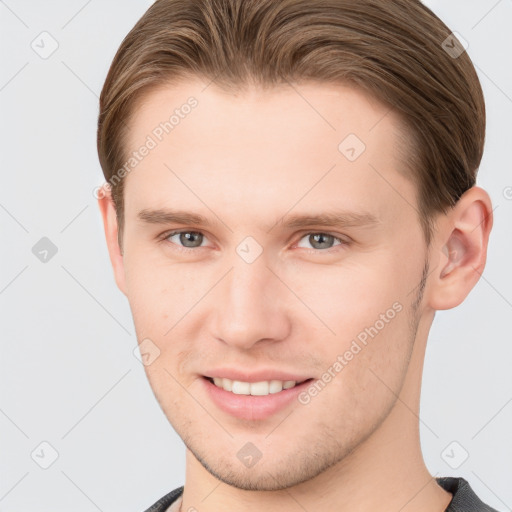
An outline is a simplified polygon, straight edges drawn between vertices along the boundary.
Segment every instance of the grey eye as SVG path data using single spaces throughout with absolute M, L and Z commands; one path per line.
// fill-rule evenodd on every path
M 187 231 L 178 232 L 172 233 L 166 238 L 174 243 L 177 242 L 171 241 L 172 237 L 179 236 L 179 245 L 183 245 L 181 246 L 189 248 L 201 247 L 203 239 L 203 234 L 199 232 Z
M 335 240 L 339 240 L 338 238 L 326 233 L 311 233 L 304 236 L 301 240 L 307 237 L 307 241 L 312 245 L 313 249 L 323 250 L 321 249 L 328 249 L 335 245 L 334 242 Z

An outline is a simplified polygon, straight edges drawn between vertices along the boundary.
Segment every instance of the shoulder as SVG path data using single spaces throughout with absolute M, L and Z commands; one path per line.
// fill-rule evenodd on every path
M 461 477 L 438 477 L 436 479 L 439 485 L 449 492 L 453 494 L 453 498 L 445 512 L 499 512 L 480 500 L 467 481 Z M 177 500 L 183 493 L 184 485 L 175 489 L 161 498 L 147 509 L 145 512 L 166 512 L 167 508 Z
M 184 486 L 182 486 L 175 489 L 161 498 L 146 510 L 143 512 L 165 512 L 169 506 L 177 500 L 181 496 L 183 492 Z
M 473 490 L 467 480 L 461 477 L 440 477 L 436 479 L 439 485 L 454 495 L 448 507 L 445 512 L 498 512 L 497 510 L 491 507 L 482 501 L 480 499 Z

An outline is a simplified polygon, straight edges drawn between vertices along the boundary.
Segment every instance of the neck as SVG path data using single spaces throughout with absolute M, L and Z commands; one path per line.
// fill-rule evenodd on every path
M 186 456 L 186 478 L 182 506 L 182 511 L 199 509 L 203 512 L 212 512 L 220 510 L 229 510 L 277 512 L 284 510 L 291 512 L 309 510 L 335 510 L 339 512 L 359 511 L 366 512 L 377 510 L 383 512 L 444 512 L 453 495 L 441 488 L 425 466 L 421 452 L 418 415 L 423 360 L 428 329 L 420 325 L 408 370 L 402 389 L 391 412 L 376 431 L 344 459 L 315 478 L 284 490 L 272 491 L 250 491 L 238 489 L 221 482 L 206 471 L 188 449 Z M 427 332 L 420 332 L 423 327 Z

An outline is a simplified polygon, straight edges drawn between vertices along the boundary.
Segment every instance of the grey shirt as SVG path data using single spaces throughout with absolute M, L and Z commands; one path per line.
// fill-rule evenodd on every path
M 461 477 L 436 477 L 437 483 L 447 491 L 453 494 L 451 502 L 444 512 L 498 512 L 493 508 L 482 502 L 474 492 L 467 481 Z M 184 486 L 175 489 L 161 498 L 144 512 L 174 512 L 172 505 L 174 504 L 178 505 L 183 492 Z

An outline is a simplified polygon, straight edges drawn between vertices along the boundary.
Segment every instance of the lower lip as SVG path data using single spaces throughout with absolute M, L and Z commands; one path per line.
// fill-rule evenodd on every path
M 303 390 L 311 384 L 312 378 L 292 388 L 280 391 L 280 392 L 262 396 L 244 395 L 235 394 L 218 387 L 203 376 L 202 380 L 211 399 L 220 409 L 229 414 L 243 420 L 263 420 L 267 418 L 291 404 Z

